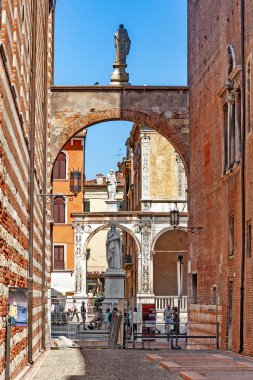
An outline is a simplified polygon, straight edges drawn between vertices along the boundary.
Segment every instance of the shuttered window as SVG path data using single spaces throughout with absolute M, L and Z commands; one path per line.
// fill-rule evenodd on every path
M 60 152 L 55 162 L 53 172 L 53 179 L 66 179 L 66 155 L 62 152 Z
M 63 270 L 65 269 L 64 258 L 64 246 L 62 245 L 55 245 L 54 248 L 54 269 L 57 270 Z
M 57 223 L 65 223 L 65 202 L 63 197 L 56 197 L 54 198 L 53 209 L 53 214 L 54 222 Z

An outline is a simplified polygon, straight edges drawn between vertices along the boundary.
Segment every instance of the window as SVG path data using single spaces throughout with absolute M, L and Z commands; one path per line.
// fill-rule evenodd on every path
M 234 214 L 231 214 L 229 217 L 229 223 L 228 240 L 228 254 L 229 256 L 233 256 L 234 252 Z
M 60 152 L 55 162 L 53 172 L 53 179 L 66 179 L 66 154 L 62 152 Z
M 55 223 L 65 223 L 65 202 L 63 197 L 56 197 L 54 198 L 53 209 L 53 218 Z
M 64 245 L 55 245 L 54 248 L 54 269 L 57 270 L 63 270 L 65 269 L 64 254 Z
M 197 273 L 193 273 L 195 274 L 192 274 L 192 302 L 193 304 L 197 304 Z
M 84 200 L 84 211 L 86 212 L 90 212 L 90 200 Z
M 246 244 L 247 248 L 247 256 L 250 257 L 251 257 L 251 242 L 252 238 L 251 229 L 251 221 L 250 219 L 247 223 L 247 246 Z
M 222 86 L 221 91 L 218 92 L 222 98 L 223 110 L 222 120 L 223 142 L 223 175 L 233 170 L 234 166 L 240 162 L 241 154 L 241 91 L 238 85 L 238 81 L 240 70 L 238 65 L 236 70 L 234 70 L 236 66 L 235 59 L 235 52 L 234 47 L 230 44 L 227 48 L 227 57 L 228 61 L 227 68 L 227 81 L 226 86 Z M 230 86 L 227 86 L 228 82 Z

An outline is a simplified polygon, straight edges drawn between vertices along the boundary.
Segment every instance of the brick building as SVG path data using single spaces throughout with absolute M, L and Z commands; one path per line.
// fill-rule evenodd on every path
M 20 0 L 1 0 L 0 5 L 0 191 L 0 377 L 3 378 L 5 365 L 8 373 L 10 369 L 11 378 L 28 363 L 32 363 L 37 354 L 46 344 L 46 290 L 50 282 L 49 274 L 50 266 L 50 252 L 48 248 L 49 235 L 47 231 L 46 204 L 38 201 L 37 194 L 46 192 L 46 176 L 48 129 L 48 89 L 52 82 L 54 1 Z M 5 363 L 6 353 L 6 324 L 8 313 L 8 300 L 10 287 L 28 289 L 28 326 L 11 326 L 10 360 Z
M 253 355 L 252 339 L 253 307 L 252 235 L 251 226 L 253 216 L 252 181 L 252 143 L 253 109 L 252 86 L 253 12 L 252 1 L 246 0 L 238 1 L 188 0 L 188 77 L 190 89 L 190 158 L 191 164 L 189 190 L 190 188 L 189 225 L 204 226 L 204 234 L 200 236 L 190 235 L 189 251 L 190 293 L 191 297 L 190 320 L 215 323 L 216 311 L 220 322 L 221 348 Z

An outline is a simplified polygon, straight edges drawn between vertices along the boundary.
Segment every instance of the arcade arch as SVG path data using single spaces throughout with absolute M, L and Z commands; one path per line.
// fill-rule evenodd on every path
M 135 122 L 145 125 L 155 130 L 169 140 L 180 156 L 185 167 L 186 173 L 189 171 L 189 137 L 188 114 L 188 87 L 178 87 L 134 86 L 114 88 L 108 87 L 98 87 L 52 87 L 52 103 L 50 132 L 51 146 L 50 154 L 51 156 L 51 169 L 58 154 L 68 140 L 82 130 L 98 123 L 113 120 L 122 120 Z
M 104 273 L 108 267 L 106 259 L 106 244 L 107 234 L 110 228 L 110 224 L 108 223 L 94 229 L 87 238 L 83 248 L 83 255 L 86 256 L 87 264 L 87 284 L 86 291 L 88 292 L 90 285 L 100 284 L 100 290 L 104 290 Z M 137 290 L 138 257 L 137 256 L 140 251 L 140 243 L 132 231 L 125 226 L 118 224 L 117 229 L 121 232 L 122 246 L 122 250 L 124 253 L 127 236 L 133 241 L 134 249 L 130 260 L 128 255 L 123 255 L 123 267 L 126 273 L 125 282 L 125 293 L 126 297 L 131 297 L 136 296 Z M 89 256 L 87 258 L 87 251 Z M 94 286 L 90 287 L 94 289 Z
M 187 232 L 178 230 L 164 229 L 157 236 L 153 243 L 153 282 L 154 294 L 157 296 L 173 296 L 178 295 L 177 272 L 178 253 L 183 254 L 183 295 L 187 295 L 187 274 L 188 240 L 188 236 Z

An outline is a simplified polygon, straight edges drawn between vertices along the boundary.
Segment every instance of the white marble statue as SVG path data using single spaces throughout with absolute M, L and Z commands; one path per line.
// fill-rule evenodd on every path
M 108 230 L 106 245 L 106 256 L 109 270 L 110 269 L 121 269 L 122 263 L 122 244 L 121 240 L 120 233 L 116 228 L 116 224 L 114 222 L 111 226 L 111 230 L 109 232 Z
M 116 200 L 116 188 L 117 182 L 115 174 L 113 169 L 110 169 L 110 170 L 106 177 L 107 188 L 108 198 L 110 200 Z
M 126 29 L 125 29 L 123 24 L 120 24 L 119 27 L 114 36 L 114 42 L 116 50 L 115 61 L 113 62 L 118 63 L 126 63 L 126 56 L 129 54 L 131 41 L 130 40 Z

